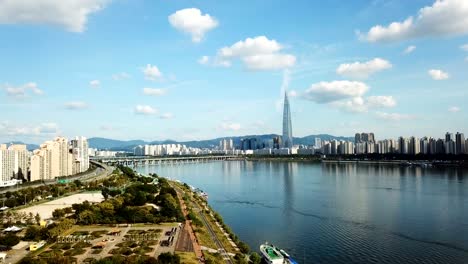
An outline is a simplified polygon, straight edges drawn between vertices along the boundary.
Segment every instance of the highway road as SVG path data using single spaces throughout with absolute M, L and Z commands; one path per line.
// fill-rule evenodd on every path
M 97 168 L 91 171 L 79 175 L 66 177 L 66 179 L 70 181 L 79 180 L 83 182 L 89 182 L 89 181 L 102 179 L 109 176 L 112 172 L 114 168 L 110 166 L 93 161 L 90 162 L 98 166 Z M 55 180 L 48 180 L 48 181 L 28 183 L 24 184 L 1 188 L 0 190 L 0 194 L 5 193 L 9 191 L 11 192 L 31 187 L 33 188 L 39 186 L 56 184 L 58 182 L 54 179 Z

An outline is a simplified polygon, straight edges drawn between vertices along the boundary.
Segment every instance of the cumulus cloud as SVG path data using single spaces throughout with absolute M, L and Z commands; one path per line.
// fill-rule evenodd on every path
M 441 70 L 436 69 L 432 69 L 428 71 L 428 73 L 434 81 L 435 80 L 445 80 L 449 78 L 449 74 Z
M 376 117 L 383 120 L 394 121 L 410 120 L 415 118 L 414 116 L 406 114 L 392 113 L 381 112 L 377 112 L 376 115 Z
M 101 84 L 99 80 L 91 80 L 93 81 L 89 81 L 91 82 L 89 83 L 92 88 L 99 88 Z
M 47 122 L 49 123 L 43 123 L 40 125 L 34 128 L 33 130 L 35 134 L 55 134 L 59 132 L 58 126 L 57 124 L 52 122 Z
M 296 57 L 292 55 L 288 54 L 263 54 L 259 55 L 250 56 L 242 58 L 243 61 L 249 70 L 275 70 L 293 67 L 296 61 Z
M 312 85 L 307 89 L 303 95 L 304 98 L 318 103 L 327 103 L 340 100 L 350 98 L 361 97 L 370 89 L 366 84 L 362 82 L 352 81 L 333 81 L 331 82 L 320 82 Z
M 143 92 L 145 95 L 156 96 L 160 96 L 165 95 L 167 91 L 165 89 L 155 88 L 143 88 Z
M 396 100 L 392 97 L 394 96 L 369 96 L 371 97 L 367 97 L 367 104 L 371 107 L 392 107 L 396 106 Z
M 271 40 L 264 36 L 258 36 L 253 38 L 249 38 L 237 42 L 230 46 L 219 49 L 213 64 L 227 67 L 231 65 L 231 61 L 235 59 L 240 59 L 249 70 L 276 70 L 289 68 L 295 65 L 296 61 L 295 55 L 279 53 L 283 48 L 283 46 L 275 40 Z
M 128 73 L 124 72 L 120 72 L 122 73 L 113 74 L 112 77 L 113 80 L 118 81 L 130 78 L 131 77 Z
M 413 52 L 416 48 L 416 46 L 412 45 L 408 46 L 404 51 L 404 54 L 409 54 Z
M 373 27 L 365 34 L 360 34 L 360 39 L 370 42 L 393 42 L 425 37 L 451 36 L 464 35 L 468 33 L 468 1 L 464 0 L 436 0 L 432 6 L 427 6 L 420 9 L 416 17 L 409 17 L 401 22 L 392 22 L 387 26 L 377 25 Z
M 208 64 L 210 59 L 209 58 L 208 56 L 202 56 L 198 61 L 199 64 L 204 65 Z
M 376 58 L 366 62 L 356 62 L 348 64 L 342 64 L 337 68 L 336 73 L 340 75 L 358 79 L 365 79 L 374 73 L 391 68 L 392 64 L 388 61 L 380 58 Z
M 461 49 L 464 51 L 468 51 L 468 42 L 467 44 L 461 45 L 460 48 Z
M 35 124 L 21 125 L 13 124 L 7 121 L 3 121 L 0 125 L 0 135 L 15 136 L 45 136 L 49 137 L 56 134 L 60 133 L 59 128 L 57 124 L 52 122 L 46 122 L 34 125 Z
M 145 79 L 154 81 L 162 77 L 162 73 L 160 71 L 157 66 L 154 66 L 150 64 L 146 64 L 148 65 L 143 69 L 144 76 L 145 74 Z
M 366 112 L 370 109 L 383 108 L 388 108 L 396 106 L 396 100 L 391 96 L 371 96 L 366 98 L 360 97 L 355 97 L 348 100 L 344 100 L 332 102 L 332 105 L 348 112 Z
M 241 125 L 238 123 L 224 122 L 220 124 L 220 128 L 223 130 L 233 131 L 237 131 L 241 129 Z
M 169 112 L 165 113 L 164 113 L 159 116 L 160 119 L 171 119 L 175 116 L 171 113 Z
M 218 26 L 218 21 L 213 17 L 208 14 L 202 14 L 201 10 L 194 8 L 189 8 L 185 9 L 179 10 L 173 14 L 168 17 L 169 23 L 175 28 L 180 31 L 190 34 L 193 42 L 197 43 L 201 41 L 206 33 L 211 30 Z
M 31 93 L 35 95 L 42 95 L 44 92 L 38 87 L 37 83 L 34 82 L 30 82 L 20 86 L 12 86 L 8 84 L 6 84 L 4 88 L 8 96 L 14 97 L 18 97 L 18 98 L 27 96 Z
M 88 106 L 85 102 L 79 101 L 71 101 L 73 102 L 68 102 L 64 105 L 66 109 L 71 110 L 79 110 L 87 108 Z
M 103 9 L 111 0 L 69 0 L 65 1 L 59 0 L 2 0 L 0 3 L 0 24 L 44 24 L 55 25 L 63 27 L 67 30 L 73 32 L 84 32 L 88 18 L 93 13 L 95 13 Z
M 153 115 L 158 113 L 158 110 L 148 105 L 137 105 L 135 108 L 135 112 L 136 114 L 147 115 Z
M 448 110 L 449 112 L 453 113 L 457 113 L 461 111 L 461 110 L 460 108 L 456 106 L 451 106 L 453 107 L 449 107 Z

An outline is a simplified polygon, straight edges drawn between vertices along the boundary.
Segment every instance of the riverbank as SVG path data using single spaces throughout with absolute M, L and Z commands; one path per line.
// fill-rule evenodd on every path
M 176 189 L 183 212 L 187 219 L 185 227 L 188 227 L 188 234 L 192 241 L 196 257 L 206 263 L 247 263 L 250 251 L 248 245 L 240 240 L 224 222 L 221 216 L 211 208 L 206 200 L 195 192 L 186 184 L 176 181 L 171 181 L 171 185 Z M 198 255 L 202 252 L 202 258 Z M 257 263 L 255 260 L 250 263 Z M 251 259 L 259 259 L 255 257 Z

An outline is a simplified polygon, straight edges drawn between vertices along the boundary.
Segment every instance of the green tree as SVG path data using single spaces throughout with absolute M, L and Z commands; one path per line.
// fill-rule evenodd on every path
M 23 238 L 24 240 L 31 241 L 36 241 L 40 240 L 40 236 L 41 230 L 36 226 L 29 226 L 26 230 L 26 232 Z
M 65 213 L 63 209 L 58 208 L 56 209 L 52 212 L 52 216 L 57 219 L 60 218 L 64 217 L 65 215 Z
M 261 262 L 261 258 L 259 254 L 255 252 L 253 252 L 250 256 L 250 262 L 253 264 L 260 264 Z
M 0 245 L 4 245 L 11 248 L 20 242 L 20 238 L 14 234 L 8 233 L 10 234 L 3 235 L 5 236 L 0 236 Z
M 158 262 L 162 264 L 180 264 L 180 258 L 178 255 L 170 253 L 161 253 L 158 257 Z
M 35 218 L 34 216 L 37 225 L 40 225 L 41 218 L 39 214 L 40 213 L 36 213 Z

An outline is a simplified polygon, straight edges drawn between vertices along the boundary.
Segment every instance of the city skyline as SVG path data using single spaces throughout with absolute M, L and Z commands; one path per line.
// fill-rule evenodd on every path
M 352 137 L 359 130 L 373 131 L 383 138 L 442 136 L 447 131 L 468 132 L 468 112 L 463 108 L 468 92 L 466 88 L 468 61 L 468 3 L 460 0 L 374 1 L 357 1 L 352 3 L 297 1 L 291 6 L 287 0 L 267 5 L 257 1 L 225 3 L 210 0 L 195 4 L 188 1 L 112 1 L 92 0 L 61 8 L 59 2 L 50 1 L 43 7 L 45 16 L 30 16 L 30 20 L 21 19 L 34 13 L 38 1 L 17 7 L 14 2 L 1 2 L 0 32 L 8 41 L 1 43 L 0 109 L 5 115 L 0 121 L 0 142 L 19 141 L 36 144 L 53 137 L 79 135 L 127 140 L 132 139 L 157 140 L 173 139 L 179 141 L 196 140 L 237 135 L 281 134 L 282 97 L 287 89 L 293 105 L 294 135 L 327 134 Z M 393 21 L 400 30 L 393 31 L 388 28 Z

